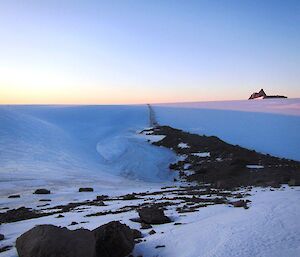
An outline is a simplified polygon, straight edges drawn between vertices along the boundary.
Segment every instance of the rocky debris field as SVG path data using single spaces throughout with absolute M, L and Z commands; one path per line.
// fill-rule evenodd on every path
M 209 206 L 218 205 L 226 205 L 229 207 L 242 207 L 246 210 L 251 205 L 251 201 L 246 198 L 250 196 L 249 192 L 252 188 L 246 188 L 242 191 L 234 192 L 211 188 L 207 185 L 190 185 L 184 183 L 180 186 L 176 186 L 164 187 L 158 190 L 133 193 L 117 196 L 97 195 L 94 199 L 90 200 L 73 202 L 63 205 L 57 205 L 51 202 L 50 206 L 35 208 L 28 208 L 24 206 L 16 209 L 5 209 L 0 212 L 0 221 L 2 227 L 10 224 L 16 228 L 20 227 L 23 232 L 22 222 L 29 221 L 33 224 L 43 224 L 44 219 L 51 224 L 55 224 L 57 220 L 63 227 L 67 227 L 71 229 L 78 229 L 90 223 L 94 224 L 95 219 L 105 217 L 109 221 L 117 220 L 125 215 L 128 219 L 125 219 L 126 223 L 130 222 L 135 229 L 134 243 L 146 243 L 147 237 L 156 234 L 156 227 L 166 223 L 174 226 L 184 225 L 184 222 L 177 222 L 181 216 L 185 216 L 198 211 Z M 90 231 L 84 230 L 75 230 L 73 234 L 67 229 L 48 225 L 35 227 L 18 238 L 16 246 L 20 257 L 24 257 L 29 256 L 33 257 L 44 256 L 45 252 L 51 252 L 60 253 L 62 245 L 64 245 L 62 238 L 68 238 L 76 241 L 81 250 L 86 252 L 85 256 L 93 256 L 92 253 L 96 248 L 89 245 L 82 246 L 81 244 L 86 244 L 86 238 L 91 238 Z M 11 250 L 14 246 L 14 240 L 8 240 L 12 244 L 6 244 L 1 247 L 3 252 Z M 66 256 L 78 256 L 76 255 L 70 255 L 74 249 L 70 249 L 64 248 Z M 112 254 L 98 256 L 125 256 L 129 253 L 116 255 Z M 55 247 L 55 240 L 59 240 L 61 242 Z M 45 243 L 39 245 L 40 240 Z M 159 245 L 155 248 L 162 248 Z M 48 199 L 39 199 L 44 201 Z M 83 235 L 83 239 L 79 238 Z
M 199 223 L 209 227 L 205 233 L 212 229 L 221 230 L 215 226 L 224 222 L 235 224 L 237 220 L 231 221 L 231 214 L 226 216 L 233 209 L 242 214 L 236 217 L 236 212 L 233 217 L 244 224 L 243 215 L 252 210 L 252 198 L 257 190 L 266 191 L 289 191 L 287 184 L 292 187 L 299 185 L 300 162 L 269 156 L 226 143 L 216 137 L 210 137 L 195 135 L 165 126 L 159 126 L 141 132 L 142 134 L 155 137 L 160 139 L 152 141 L 152 145 L 165 147 L 174 151 L 178 156 L 178 162 L 170 164 L 170 168 L 179 174 L 179 179 L 169 186 L 117 195 L 100 195 L 91 187 L 81 187 L 74 191 L 74 195 L 86 196 L 86 200 L 80 199 L 65 203 L 53 201 L 49 197 L 57 192 L 45 188 L 41 188 L 34 191 L 34 195 L 40 195 L 36 207 L 21 206 L 17 208 L 2 207 L 0 211 L 1 235 L 0 253 L 6 254 L 5 257 L 29 257 L 64 256 L 68 257 L 83 256 L 99 257 L 146 256 L 166 256 L 162 253 L 172 252 L 171 239 L 177 231 L 181 231 L 180 237 L 186 237 L 187 233 L 193 238 L 198 232 Z M 211 219 L 225 215 L 221 223 L 206 222 L 205 214 Z M 22 197 L 22 193 L 17 196 L 8 196 L 8 201 L 16 201 Z M 235 226 L 228 225 L 231 230 L 236 230 Z M 266 207 L 266 199 L 260 204 Z M 293 209 L 288 212 L 293 217 Z M 190 251 L 187 256 L 195 256 Z M 206 212 L 208 208 L 214 210 Z M 266 223 L 262 217 L 262 224 Z M 257 213 L 262 213 L 259 208 Z
M 271 156 L 259 153 L 253 150 L 249 150 L 236 145 L 229 144 L 214 136 L 209 136 L 193 134 L 167 126 L 156 126 L 158 127 L 148 129 L 141 132 L 143 134 L 157 136 L 163 136 L 162 140 L 152 143 L 153 145 L 166 147 L 174 151 L 179 156 L 179 161 L 170 165 L 170 169 L 178 171 L 181 178 L 187 181 L 193 181 L 210 184 L 217 188 L 230 189 L 242 186 L 264 186 L 280 187 L 281 184 L 288 184 L 292 186 L 300 185 L 300 162 Z

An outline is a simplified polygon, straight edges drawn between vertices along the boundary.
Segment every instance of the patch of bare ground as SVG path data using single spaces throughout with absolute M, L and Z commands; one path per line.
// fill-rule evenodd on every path
M 228 144 L 217 137 L 193 134 L 167 126 L 158 126 L 154 128 L 142 131 L 141 133 L 149 133 L 152 135 L 164 135 L 165 137 L 160 141 L 152 143 L 153 145 L 166 147 L 174 151 L 177 155 L 181 157 L 179 162 L 170 165 L 170 169 L 178 171 L 181 178 L 187 181 L 205 183 L 211 184 L 214 188 L 231 189 L 243 186 L 270 186 L 276 188 L 283 184 L 288 184 L 292 186 L 300 185 L 300 162 L 287 159 L 274 157 L 267 154 L 264 154 L 235 145 Z

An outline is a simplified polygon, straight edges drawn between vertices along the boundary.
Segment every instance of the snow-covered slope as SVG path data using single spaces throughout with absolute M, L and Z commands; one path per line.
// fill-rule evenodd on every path
M 43 185 L 51 190 L 51 194 L 47 196 L 49 207 L 69 203 L 95 199 L 97 195 L 106 194 L 110 196 L 138 192 L 156 192 L 161 189 L 164 181 L 169 182 L 172 177 L 167 166 L 176 159 L 172 152 L 166 149 L 148 144 L 147 139 L 156 140 L 160 139 L 135 133 L 147 126 L 149 115 L 147 106 L 0 106 L 0 207 L 17 208 L 23 206 L 38 209 L 44 208 L 40 201 L 44 196 L 32 194 L 33 189 Z M 248 197 L 252 202 L 249 209 L 237 208 L 224 204 L 204 207 L 195 212 L 180 214 L 176 209 L 180 203 L 172 191 L 168 193 L 162 192 L 161 199 L 155 194 L 128 201 L 106 201 L 106 206 L 91 206 L 64 213 L 65 218 L 57 219 L 55 215 L 4 224 L 0 225 L 0 233 L 6 235 L 0 246 L 9 245 L 13 246 L 17 237 L 37 224 L 53 224 L 74 229 L 81 227 L 93 229 L 112 220 L 119 220 L 133 228 L 139 229 L 140 225 L 129 219 L 137 217 L 137 212 L 133 210 L 126 212 L 89 217 L 85 215 L 103 211 L 117 210 L 129 205 L 145 204 L 145 202 L 164 202 L 174 197 L 174 205 L 167 206 L 166 213 L 174 222 L 161 225 L 154 225 L 155 235 L 149 235 L 149 230 L 142 230 L 146 240 L 136 245 L 133 252 L 133 256 L 182 256 L 186 257 L 207 256 L 298 256 L 300 252 L 299 219 L 299 203 L 300 196 L 298 187 L 291 188 L 287 187 L 276 190 L 253 188 Z M 211 103 L 207 105 L 200 103 L 164 105 L 158 105 L 154 107 L 159 123 L 169 125 L 202 134 L 216 135 L 229 142 L 238 144 L 261 151 L 290 158 L 299 159 L 300 132 L 300 116 L 297 111 L 300 101 L 296 100 L 285 102 L 264 100 L 252 102 L 248 101 L 220 103 Z M 94 192 L 78 193 L 78 187 L 89 185 L 95 188 Z M 1 253 L 3 257 L 18 257 L 14 246 L 11 250 Z M 16 199 L 6 197 L 14 192 L 22 196 Z M 270 108 L 271 104 L 281 111 L 271 113 Z M 180 187 L 186 183 L 180 182 L 172 183 Z M 73 220 L 79 223 L 74 226 L 68 226 Z M 159 244 L 166 247 L 156 248 Z M 179 147 L 188 147 L 185 143 Z M 174 226 L 175 222 L 182 224 Z
M 16 181 L 32 180 L 29 184 L 42 185 L 45 181 L 63 181 L 63 183 L 86 180 L 93 181 L 94 179 L 103 180 L 108 183 L 120 181 L 124 178 L 148 181 L 160 181 L 169 179 L 168 163 L 176 157 L 166 149 L 159 149 L 148 144 L 146 140 L 136 134 L 137 131 L 142 129 L 148 125 L 148 111 L 146 106 L 138 106 L 134 107 L 126 106 L 0 106 L 0 175 L 1 181 L 12 183 Z
M 300 153 L 299 149 L 300 143 L 300 99 L 273 99 L 267 100 L 247 101 L 206 102 L 192 103 L 185 103 L 163 104 L 155 105 L 154 108 L 158 121 L 162 125 L 168 125 L 198 134 L 215 135 L 228 142 L 234 144 L 238 144 L 244 147 L 271 154 L 276 156 L 300 160 Z

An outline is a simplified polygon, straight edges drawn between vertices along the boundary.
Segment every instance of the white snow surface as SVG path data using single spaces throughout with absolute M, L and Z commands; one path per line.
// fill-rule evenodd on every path
M 141 130 L 148 125 L 148 110 L 146 106 L 55 106 L 0 106 L 0 177 L 1 195 L 24 192 L 24 188 L 35 188 L 39 186 L 53 187 L 70 185 L 85 185 L 92 184 L 103 187 L 138 184 L 135 180 L 143 182 L 154 182 L 171 181 L 173 176 L 168 167 L 169 163 L 176 160 L 176 155 L 166 148 L 158 148 L 150 144 L 141 136 L 137 132 Z
M 157 104 L 153 106 L 159 124 L 172 126 L 192 133 L 203 134 L 210 136 L 216 136 L 229 143 L 236 144 L 264 153 L 268 153 L 277 156 L 296 160 L 300 160 L 300 153 L 299 149 L 300 143 L 300 99 L 264 99 L 259 101 L 253 101 L 249 100 L 241 101 L 198 102 L 190 103 Z
M 118 195 L 149 190 L 155 191 L 171 183 L 174 172 L 169 173 L 168 164 L 181 159 L 186 159 L 184 155 L 177 157 L 170 151 L 162 147 L 151 146 L 146 140 L 154 141 L 159 139 L 136 133 L 148 125 L 148 110 L 146 106 L 0 106 L 0 207 L 16 208 L 23 206 L 35 208 L 40 204 L 39 199 L 47 198 L 52 200 L 49 207 L 74 201 L 90 200 L 101 194 Z M 147 241 L 135 245 L 133 256 L 194 257 L 200 256 L 211 257 L 259 257 L 263 256 L 281 257 L 300 256 L 300 224 L 299 220 L 300 206 L 300 188 L 287 188 L 274 191 L 253 189 L 249 198 L 252 202 L 249 209 L 235 208 L 228 205 L 216 205 L 202 208 L 197 212 L 181 215 L 176 212 L 176 206 L 168 207 L 166 213 L 174 222 L 179 222 L 183 224 L 174 227 L 173 223 L 152 226 L 157 233 L 150 236 L 147 229 L 142 231 Z M 159 123 L 201 134 L 215 135 L 226 141 L 280 156 L 300 159 L 299 141 L 300 121 L 297 112 L 300 100 L 281 100 L 277 102 L 265 100 L 251 102 L 245 101 L 238 102 L 239 110 L 216 110 L 210 105 L 206 108 L 200 107 L 204 104 L 176 104 L 172 106 L 154 106 Z M 142 203 L 142 200 L 108 202 L 108 206 L 95 206 L 84 208 L 82 212 L 73 211 L 64 214 L 66 218 L 56 219 L 56 215 L 0 225 L 0 233 L 5 234 L 5 240 L 0 242 L 0 247 L 14 244 L 17 237 L 37 224 L 52 224 L 66 227 L 73 221 L 89 221 L 67 228 L 74 229 L 81 227 L 92 229 L 113 220 L 119 220 L 133 228 L 139 229 L 140 225 L 129 220 L 138 214 L 134 211 L 112 215 L 85 218 L 86 214 L 119 208 L 126 205 Z M 52 193 L 46 196 L 33 195 L 32 191 L 38 187 L 45 187 L 50 189 Z M 0 257 L 17 257 L 16 248 L 0 253 Z M 79 186 L 92 186 L 95 190 L 91 193 L 78 193 Z M 277 113 L 262 113 L 273 105 L 277 108 Z M 8 194 L 20 193 L 22 198 L 8 199 Z M 158 244 L 167 247 L 155 249 Z M 259 105 L 254 108 L 254 103 Z
M 247 165 L 246 167 L 250 169 L 262 169 L 265 167 L 261 165 Z
M 210 157 L 210 152 L 200 152 L 196 153 L 192 153 L 192 155 L 199 157 Z
M 178 144 L 178 147 L 183 149 L 186 148 L 190 148 L 190 146 L 186 143 L 181 142 L 181 143 Z

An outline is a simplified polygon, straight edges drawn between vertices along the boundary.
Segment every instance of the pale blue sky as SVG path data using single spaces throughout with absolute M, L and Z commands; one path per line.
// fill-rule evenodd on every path
M 300 97 L 300 1 L 265 1 L 261 0 L 227 1 L 200 1 L 137 1 L 65 1 L 27 1 L 1 0 L 0 8 L 0 103 L 129 103 L 245 99 L 254 91 L 263 88 L 270 94 L 284 94 L 290 97 Z

